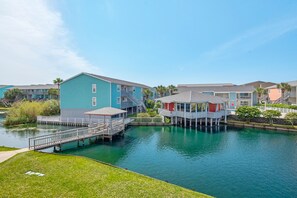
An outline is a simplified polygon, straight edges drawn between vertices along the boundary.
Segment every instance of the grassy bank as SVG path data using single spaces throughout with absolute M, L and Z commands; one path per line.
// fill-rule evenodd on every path
M 242 121 L 232 120 L 228 120 L 228 125 L 241 126 L 250 127 L 266 129 L 276 130 L 289 131 L 293 132 L 297 132 L 297 126 L 286 125 L 272 124 L 265 123 L 251 122 Z
M 0 146 L 0 152 L 3 151 L 9 151 L 16 150 L 19 148 L 14 148 L 10 147 Z
M 1 185 L 0 197 L 208 197 L 205 195 L 154 179 L 125 170 L 100 163 L 83 157 L 58 155 L 35 152 L 31 151 L 26 153 L 19 154 L 5 162 L 0 164 L 0 187 Z M 45 174 L 45 176 L 41 177 L 34 175 L 29 176 L 25 174 L 28 170 Z

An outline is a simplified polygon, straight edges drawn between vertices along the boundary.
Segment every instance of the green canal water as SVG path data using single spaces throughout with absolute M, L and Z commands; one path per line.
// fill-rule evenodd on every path
M 297 197 L 297 134 L 289 133 L 278 133 L 256 129 L 224 128 L 216 129 L 205 131 L 205 129 L 200 130 L 186 129 L 178 127 L 131 127 L 126 132 L 124 138 L 119 138 L 111 142 L 100 142 L 82 147 L 76 149 L 76 143 L 63 146 L 64 151 L 61 153 L 84 156 L 105 162 L 172 183 L 217 197 Z M 28 137 L 36 135 L 53 133 L 53 129 L 58 127 L 39 126 L 39 132 L 14 132 L 0 126 L 0 145 L 20 147 L 24 147 L 28 145 Z M 53 152 L 50 148 L 49 152 Z

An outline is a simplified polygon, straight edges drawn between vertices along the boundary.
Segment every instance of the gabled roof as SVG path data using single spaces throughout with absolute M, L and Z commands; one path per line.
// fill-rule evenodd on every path
M 170 103 L 174 102 L 181 103 L 202 103 L 206 102 L 216 104 L 221 104 L 227 101 L 227 100 L 221 97 L 204 94 L 199 93 L 194 91 L 186 91 L 188 92 L 183 92 L 178 94 L 155 99 L 156 101 L 160 101 L 164 103 Z
M 94 74 L 83 72 L 68 79 L 63 82 L 64 83 L 78 76 L 83 74 L 95 78 L 111 83 L 119 84 L 120 85 L 133 86 L 145 88 L 150 88 L 150 87 L 143 84 L 136 83 L 122 80 L 117 79 L 104 76 Z
M 89 115 L 104 116 L 111 116 L 120 114 L 124 113 L 128 112 L 127 111 L 111 107 L 105 107 L 103 108 L 97 109 L 92 111 L 86 112 L 83 114 Z
M 297 86 L 297 81 L 291 81 L 287 82 L 289 85 L 294 87 Z M 266 89 L 270 89 L 277 88 L 277 84 L 272 86 L 266 87 Z
M 234 85 L 232 86 L 198 86 L 200 87 L 194 86 L 178 86 L 177 88 L 179 93 L 187 91 L 205 92 L 254 92 L 255 88 L 252 86 L 240 86 Z
M 270 82 L 259 81 L 255 81 L 253 82 L 249 82 L 251 83 L 242 84 L 245 86 L 252 86 L 256 88 L 256 87 L 260 87 L 265 88 L 275 85 L 276 85 L 276 83 Z

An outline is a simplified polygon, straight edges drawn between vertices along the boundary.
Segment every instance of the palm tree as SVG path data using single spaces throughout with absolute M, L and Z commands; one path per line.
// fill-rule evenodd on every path
M 170 95 L 173 95 L 174 92 L 178 90 L 177 89 L 174 85 L 169 85 L 167 88 L 169 92 Z
M 63 81 L 63 79 L 59 78 L 55 78 L 57 79 L 53 80 L 53 83 L 58 85 L 58 89 L 60 89 L 60 85 Z
M 165 86 L 161 85 L 160 85 L 156 87 L 156 90 L 160 97 L 163 97 L 166 92 L 167 92 L 167 88 Z
M 143 93 L 145 100 L 149 99 L 151 97 L 153 93 L 150 89 L 146 88 L 144 90 L 143 88 Z
M 256 91 L 258 95 L 258 104 L 260 104 L 260 100 L 263 95 L 265 92 L 264 88 L 260 87 L 258 87 L 257 86 Z
M 277 85 L 278 90 L 279 89 L 281 89 L 282 95 L 282 99 L 284 102 L 284 94 L 286 91 L 289 92 L 291 91 L 291 86 L 287 83 L 283 83 L 283 82 Z

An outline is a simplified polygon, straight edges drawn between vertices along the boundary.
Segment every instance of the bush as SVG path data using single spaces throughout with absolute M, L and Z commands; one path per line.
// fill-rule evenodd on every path
M 48 100 L 43 103 L 43 109 L 41 113 L 41 115 L 45 116 L 58 115 L 60 114 L 60 110 L 59 103 L 57 100 Z
M 147 113 L 139 113 L 138 112 L 137 117 L 149 117 L 151 116 Z
M 260 117 L 261 113 L 261 111 L 256 107 L 246 106 L 242 106 L 240 107 L 236 110 L 236 114 L 238 117 L 247 121 L 250 122 L 251 119 L 258 117 Z
M 273 118 L 276 118 L 281 116 L 281 112 L 276 110 L 267 110 L 263 112 L 263 117 L 264 117 L 268 119 L 270 124 L 273 124 Z
M 6 118 L 4 123 L 6 126 L 15 125 L 21 124 L 36 123 L 38 114 L 39 115 L 47 115 L 45 116 L 55 115 L 59 114 L 60 111 L 59 106 L 59 102 L 54 100 L 48 100 L 50 101 L 43 102 L 39 102 L 35 101 L 31 102 L 29 101 L 25 101 L 14 103 L 12 107 L 8 110 Z
M 297 106 L 293 105 L 283 104 L 266 104 L 267 107 L 284 108 L 293 109 L 297 110 Z M 259 106 L 266 106 L 263 104 L 259 104 Z
M 295 122 L 297 122 L 297 113 L 295 112 L 289 112 L 291 113 L 287 113 L 285 117 L 285 120 L 291 124 L 292 125 L 294 125 Z
M 166 124 L 170 124 L 171 123 L 171 119 L 166 117 L 165 117 L 164 121 Z

